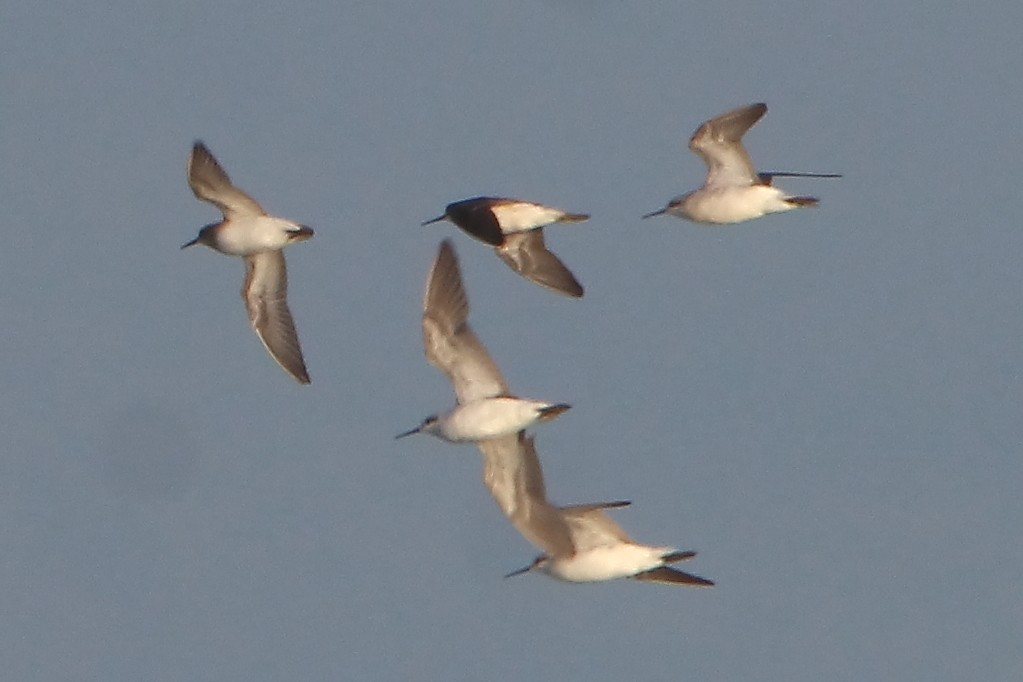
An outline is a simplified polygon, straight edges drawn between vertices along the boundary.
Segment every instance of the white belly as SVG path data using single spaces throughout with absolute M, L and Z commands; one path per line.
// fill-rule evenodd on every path
M 440 434 L 443 438 L 452 442 L 472 442 L 516 433 L 538 420 L 538 410 L 549 406 L 549 403 L 505 397 L 478 400 L 459 406 L 444 416 Z
M 558 558 L 548 564 L 547 571 L 552 577 L 571 582 L 589 582 L 609 580 L 626 577 L 663 565 L 661 557 L 672 549 L 664 547 L 651 547 L 626 543 L 621 543 L 591 549 L 571 556 Z
M 796 207 L 784 201 L 787 195 L 776 187 L 761 185 L 712 188 L 703 188 L 692 193 L 685 200 L 683 206 L 686 218 L 696 222 L 715 224 L 732 224 L 757 218 L 769 213 L 791 210 Z
M 230 255 L 243 256 L 265 251 L 282 249 L 289 241 L 289 231 L 298 228 L 294 223 L 270 216 L 254 216 L 230 221 L 217 232 L 217 250 Z
M 532 230 L 556 222 L 564 213 L 560 210 L 528 203 L 514 203 L 495 206 L 491 209 L 495 216 L 501 229 L 505 234 Z

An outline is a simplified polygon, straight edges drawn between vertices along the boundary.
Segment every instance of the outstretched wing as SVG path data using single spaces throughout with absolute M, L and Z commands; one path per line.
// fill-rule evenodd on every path
M 503 376 L 485 348 L 468 324 L 469 304 L 462 282 L 456 254 L 449 240 L 444 240 L 440 245 L 437 256 L 429 274 L 425 293 L 422 325 L 425 354 L 430 363 L 442 371 L 452 383 L 458 402 L 462 404 L 482 398 L 506 394 L 508 390 Z
M 250 215 L 265 215 L 263 208 L 247 194 L 233 185 L 226 173 L 206 146 L 198 140 L 194 144 L 187 167 L 188 183 L 197 198 L 212 203 L 218 207 L 227 219 L 237 216 Z
M 478 442 L 484 461 L 484 483 L 505 515 L 524 538 L 550 556 L 567 556 L 573 553 L 573 543 L 569 528 L 560 509 L 547 501 L 542 469 L 532 438 L 519 431 L 518 434 Z
M 699 127 L 690 139 L 689 148 L 704 160 L 708 168 L 708 173 L 703 187 L 748 186 L 759 182 L 759 177 L 751 160 L 741 141 L 743 136 L 767 111 L 767 104 L 757 103 L 729 111 L 705 122 Z
M 246 276 L 242 292 L 251 324 L 257 335 L 275 361 L 300 383 L 306 384 L 310 383 L 294 323 L 287 302 L 287 276 L 284 256 L 281 251 L 268 251 L 245 256 Z
M 506 236 L 503 244 L 495 248 L 497 255 L 512 269 L 530 281 L 567 296 L 578 298 L 583 296 L 584 289 L 571 272 L 555 255 L 546 248 L 542 228 L 530 231 L 511 234 Z

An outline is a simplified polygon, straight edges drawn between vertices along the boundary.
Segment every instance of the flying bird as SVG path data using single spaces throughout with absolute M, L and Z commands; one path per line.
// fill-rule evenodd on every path
M 485 348 L 468 324 L 469 304 L 462 282 L 456 254 L 450 242 L 445 240 L 441 244 L 428 278 L 423 305 L 422 328 L 425 354 L 429 362 L 442 371 L 452 383 L 457 399 L 456 407 L 445 413 L 428 416 L 419 426 L 396 436 L 400 438 L 417 433 L 428 433 L 447 441 L 457 443 L 473 442 L 513 434 L 536 422 L 550 420 L 569 409 L 569 405 L 521 398 L 512 396 L 501 373 Z
M 255 200 L 231 183 L 229 177 L 205 145 L 197 140 L 194 144 L 188 163 L 187 172 L 189 186 L 197 198 L 215 205 L 223 214 L 222 221 L 204 226 L 196 238 L 183 245 L 182 249 L 197 244 L 203 244 L 226 255 L 243 257 L 246 273 L 241 293 L 254 331 L 273 359 L 296 380 L 304 385 L 310 383 L 294 323 L 287 302 L 287 275 L 283 249 L 287 244 L 312 238 L 313 229 L 289 220 L 269 215 Z
M 651 546 L 635 542 L 606 514 L 604 510 L 628 506 L 630 502 L 622 501 L 556 507 L 547 500 L 542 470 L 532 437 L 520 432 L 514 436 L 477 443 L 484 457 L 484 482 L 508 519 L 523 536 L 543 552 L 529 565 L 505 576 L 510 577 L 535 570 L 567 582 L 594 582 L 621 578 L 704 587 L 714 585 L 710 580 L 675 569 L 669 565 L 695 557 L 695 552 L 678 550 L 669 546 Z
M 483 457 L 483 482 L 511 524 L 529 541 L 545 552 L 529 566 L 512 574 L 536 570 L 569 582 L 587 582 L 626 577 L 642 580 L 704 586 L 713 585 L 711 581 L 672 568 L 669 564 L 691 558 L 695 553 L 664 546 L 640 545 L 627 536 L 602 510 L 626 505 L 628 501 L 558 507 L 548 502 L 542 471 L 532 438 L 523 430 L 533 423 L 549 419 L 568 409 L 567 405 L 524 400 L 509 396 L 507 383 L 495 363 L 468 323 L 469 306 L 454 249 L 447 239 L 440 246 L 427 281 L 422 322 L 426 358 L 446 375 L 454 387 L 458 406 L 448 414 L 428 417 L 420 426 L 397 437 L 426 432 L 453 442 L 475 442 Z
M 448 204 L 443 215 L 423 222 L 424 226 L 447 219 L 475 238 L 494 247 L 496 254 L 513 270 L 528 280 L 566 296 L 578 298 L 583 296 L 584 290 L 572 273 L 545 245 L 543 227 L 555 223 L 568 223 L 586 221 L 590 215 L 571 213 L 532 202 L 508 198 L 476 197 Z
M 674 198 L 663 208 L 641 216 L 645 218 L 666 214 L 700 223 L 729 224 L 750 220 L 767 214 L 816 205 L 820 201 L 815 197 L 790 195 L 773 185 L 773 177 L 799 177 L 838 178 L 838 174 L 783 172 L 758 173 L 741 141 L 743 136 L 767 111 L 767 104 L 756 103 L 729 111 L 703 123 L 692 136 L 688 147 L 703 159 L 707 166 L 708 172 L 703 186 L 696 190 Z

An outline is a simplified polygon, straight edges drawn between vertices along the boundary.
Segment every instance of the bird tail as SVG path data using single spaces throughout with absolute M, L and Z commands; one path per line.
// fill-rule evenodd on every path
M 676 563 L 682 561 L 688 560 L 696 556 L 696 551 L 674 551 L 662 557 L 662 561 L 665 563 Z
M 539 416 L 539 421 L 546 421 L 552 419 L 569 410 L 571 406 L 567 404 L 556 404 L 541 408 L 538 410 Z
M 289 243 L 292 242 L 303 241 L 312 238 L 314 235 L 314 230 L 306 225 L 300 225 L 295 229 L 289 230 L 287 235 Z
M 700 587 L 709 587 L 714 586 L 714 582 L 705 578 L 674 569 L 666 566 L 655 568 L 632 576 L 635 580 L 674 584 L 679 584 Z
M 558 219 L 558 222 L 567 223 L 572 223 L 585 221 L 590 218 L 590 214 L 582 214 L 566 213 Z

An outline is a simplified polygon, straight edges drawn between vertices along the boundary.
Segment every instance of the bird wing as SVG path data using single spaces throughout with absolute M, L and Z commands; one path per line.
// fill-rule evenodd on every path
M 758 103 L 732 110 L 705 122 L 699 127 L 690 139 L 689 148 L 704 160 L 708 168 L 708 173 L 703 187 L 748 186 L 759 182 L 759 177 L 751 160 L 741 141 L 743 136 L 767 111 L 766 104 Z
M 507 235 L 503 243 L 495 248 L 497 255 L 512 269 L 530 281 L 562 294 L 576 298 L 583 297 L 584 289 L 568 268 L 551 252 L 546 249 L 542 228 Z
M 485 484 L 504 514 L 525 539 L 539 548 L 549 556 L 569 556 L 574 550 L 571 534 L 561 510 L 547 501 L 542 469 L 532 438 L 519 431 L 518 434 L 477 442 L 483 457 L 484 467 L 483 478 Z
M 440 245 L 437 256 L 429 274 L 424 297 L 422 325 L 425 354 L 430 363 L 442 371 L 452 383 L 458 402 L 463 404 L 482 398 L 508 394 L 508 388 L 500 371 L 467 322 L 469 307 L 454 249 L 449 240 L 444 240 Z
M 196 141 L 188 162 L 187 172 L 189 185 L 196 197 L 216 205 L 228 220 L 236 216 L 251 215 L 265 215 L 264 209 L 247 194 L 232 184 L 228 176 L 212 154 L 202 142 Z
M 634 542 L 617 523 L 612 520 L 603 510 L 609 508 L 617 508 L 629 503 L 617 502 L 608 503 L 566 506 L 561 508 L 561 512 L 569 527 L 576 551 L 583 552 L 599 547 Z
M 257 253 L 245 257 L 246 273 L 242 294 L 253 329 L 269 353 L 278 364 L 299 382 L 305 384 L 310 383 L 294 323 L 287 302 L 287 277 L 285 260 L 282 252 L 278 250 Z
M 436 259 L 429 275 L 424 298 L 424 310 L 422 322 L 425 354 L 430 362 L 444 373 L 452 383 L 458 402 L 462 404 L 486 397 L 507 394 L 508 388 L 500 371 L 468 323 L 469 304 L 462 282 L 456 254 L 449 240 L 444 240 L 440 245 Z

